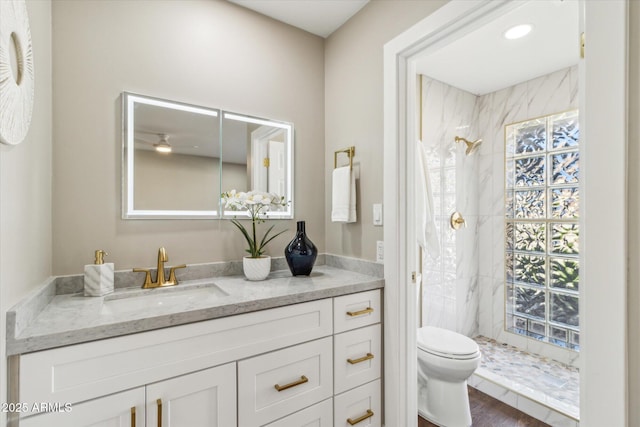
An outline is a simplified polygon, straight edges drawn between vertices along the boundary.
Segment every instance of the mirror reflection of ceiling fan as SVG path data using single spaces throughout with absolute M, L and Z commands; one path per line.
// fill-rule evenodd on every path
M 169 141 L 170 135 L 165 133 L 155 133 L 138 131 L 141 133 L 156 135 L 158 137 L 158 141 L 154 142 L 144 140 L 140 138 L 136 138 L 137 141 L 150 145 L 154 147 L 156 151 L 163 153 L 168 153 L 172 152 L 172 148 L 168 141 Z

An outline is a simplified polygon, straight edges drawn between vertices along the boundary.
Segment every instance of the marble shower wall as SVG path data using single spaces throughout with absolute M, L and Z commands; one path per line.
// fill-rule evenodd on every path
M 505 196 L 504 183 L 504 129 L 505 125 L 546 115 L 578 108 L 578 74 L 577 67 L 571 67 L 492 93 L 478 97 L 478 121 L 481 136 L 484 142 L 479 151 L 478 190 L 478 197 L 479 291 L 479 334 L 556 360 L 576 366 L 578 361 L 578 353 L 505 331 L 505 312 L 504 301 L 505 297 L 504 250 L 505 235 L 504 224 Z
M 423 254 L 423 306 L 422 317 L 424 325 L 437 326 L 456 331 L 468 336 L 478 335 L 478 242 L 477 235 L 478 213 L 478 153 L 470 156 L 464 154 L 466 146 L 462 143 L 455 144 L 456 135 L 473 141 L 478 138 L 478 113 L 476 96 L 422 75 L 422 103 L 423 107 L 422 124 L 422 143 L 426 145 L 429 155 L 428 167 L 432 186 L 436 221 L 440 244 L 440 254 L 436 259 L 429 254 Z M 450 215 L 456 210 L 461 212 L 466 221 L 466 227 L 454 232 L 449 224 Z

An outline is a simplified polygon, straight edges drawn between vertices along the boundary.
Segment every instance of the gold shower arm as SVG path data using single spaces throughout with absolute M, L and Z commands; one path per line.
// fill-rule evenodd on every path
M 455 136 L 455 142 L 457 143 L 461 141 L 467 143 L 465 144 L 469 145 L 474 143 L 470 141 L 465 138 L 457 136 Z
M 468 155 L 475 151 L 480 144 L 482 143 L 482 139 L 479 139 L 475 141 L 470 141 L 465 138 L 457 136 L 455 136 L 455 142 L 457 143 L 461 141 L 465 143 L 466 145 L 466 154 Z

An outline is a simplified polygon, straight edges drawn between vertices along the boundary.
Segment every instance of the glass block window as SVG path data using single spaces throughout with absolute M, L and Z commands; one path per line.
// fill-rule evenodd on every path
M 579 224 L 579 136 L 578 111 L 571 111 L 505 126 L 505 238 L 506 326 L 509 331 L 542 340 L 575 350 L 579 350 Z

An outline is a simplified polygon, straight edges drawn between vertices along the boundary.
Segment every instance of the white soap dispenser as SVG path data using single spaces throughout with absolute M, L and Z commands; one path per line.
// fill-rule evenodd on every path
M 114 263 L 104 263 L 104 256 L 109 254 L 103 250 L 95 250 L 95 263 L 84 266 L 84 296 L 102 296 L 114 292 Z

